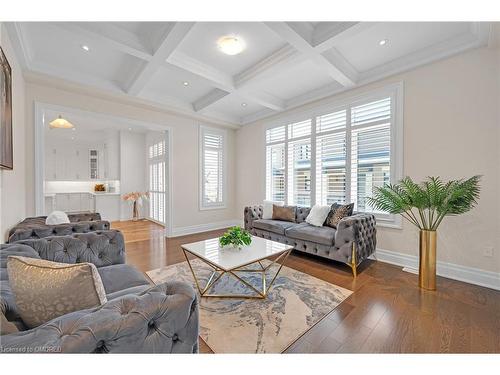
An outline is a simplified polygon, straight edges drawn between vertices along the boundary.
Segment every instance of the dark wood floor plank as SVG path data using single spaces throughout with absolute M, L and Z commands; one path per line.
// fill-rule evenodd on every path
M 438 290 L 434 292 L 424 291 L 417 287 L 417 275 L 405 272 L 399 267 L 376 261 L 367 260 L 360 266 L 357 279 L 353 279 L 350 268 L 340 263 L 300 253 L 293 253 L 287 261 L 287 266 L 355 292 L 319 323 L 288 348 L 287 353 L 333 353 L 337 352 L 388 353 L 500 353 L 500 291 L 439 277 L 437 281 Z M 173 238 L 164 239 L 164 227 L 148 221 L 112 222 L 112 227 L 123 231 L 126 241 L 127 262 L 144 272 L 184 261 L 181 249 L 182 244 L 220 236 L 225 230 L 220 230 Z M 200 339 L 200 353 L 211 353 L 210 348 Z

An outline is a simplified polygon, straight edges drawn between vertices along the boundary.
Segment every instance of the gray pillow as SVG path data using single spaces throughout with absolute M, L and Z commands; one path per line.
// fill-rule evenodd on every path
M 12 289 L 20 316 L 26 326 L 33 328 L 60 316 L 79 310 L 96 307 L 107 302 L 105 291 L 99 274 L 95 265 L 90 263 L 67 264 L 48 261 L 40 259 L 17 256 L 8 256 L 7 267 L 10 285 Z

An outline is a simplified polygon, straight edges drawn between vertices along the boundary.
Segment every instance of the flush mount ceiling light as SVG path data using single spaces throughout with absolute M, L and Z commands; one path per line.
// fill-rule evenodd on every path
M 189 82 L 185 81 L 183 83 L 184 86 L 188 86 L 189 84 Z
M 82 45 L 81 48 L 87 52 L 91 51 L 90 50 L 89 46 L 87 45 Z
M 58 118 L 49 123 L 50 128 L 66 129 L 70 129 L 74 128 L 74 125 L 65 119 L 60 115 L 59 114 Z
M 218 39 L 217 44 L 219 49 L 224 53 L 228 55 L 236 55 L 240 53 L 245 49 L 246 45 L 245 41 L 240 37 L 232 35 L 227 35 L 229 36 L 224 36 Z
M 383 39 L 379 41 L 379 45 L 382 46 L 386 45 L 388 41 L 387 39 Z

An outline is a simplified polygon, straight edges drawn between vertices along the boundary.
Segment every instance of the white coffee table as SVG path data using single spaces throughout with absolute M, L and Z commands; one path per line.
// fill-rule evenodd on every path
M 232 298 L 253 298 L 264 299 L 276 279 L 293 247 L 292 246 L 268 240 L 258 237 L 252 236 L 252 242 L 249 246 L 245 246 L 241 249 L 230 247 L 221 247 L 217 238 L 181 245 L 184 255 L 192 273 L 194 280 L 199 292 L 202 297 Z M 230 294 L 210 294 L 209 291 L 214 285 L 225 274 L 229 274 L 254 292 L 252 295 Z M 188 253 L 199 259 L 212 268 L 212 272 L 205 286 L 202 287 L 189 259 Z M 261 273 L 262 282 L 262 288 L 258 289 L 239 276 L 238 273 L 245 273 L 247 272 Z M 276 263 L 280 266 L 269 283 L 267 283 L 266 272 Z M 260 262 L 266 259 L 270 259 L 271 263 L 265 266 Z

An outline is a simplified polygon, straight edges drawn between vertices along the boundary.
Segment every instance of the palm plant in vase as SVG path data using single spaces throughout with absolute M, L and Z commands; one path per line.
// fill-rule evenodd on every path
M 468 179 L 452 180 L 444 183 L 439 177 L 429 177 L 419 185 L 410 178 L 406 177 L 396 184 L 389 184 L 376 188 L 373 197 L 367 198 L 369 204 L 376 209 L 393 214 L 399 214 L 419 229 L 419 286 L 424 289 L 431 290 L 436 290 L 436 245 L 437 237 L 436 232 L 443 219 L 447 216 L 462 214 L 472 209 L 477 203 L 480 191 L 480 176 L 474 176 Z

